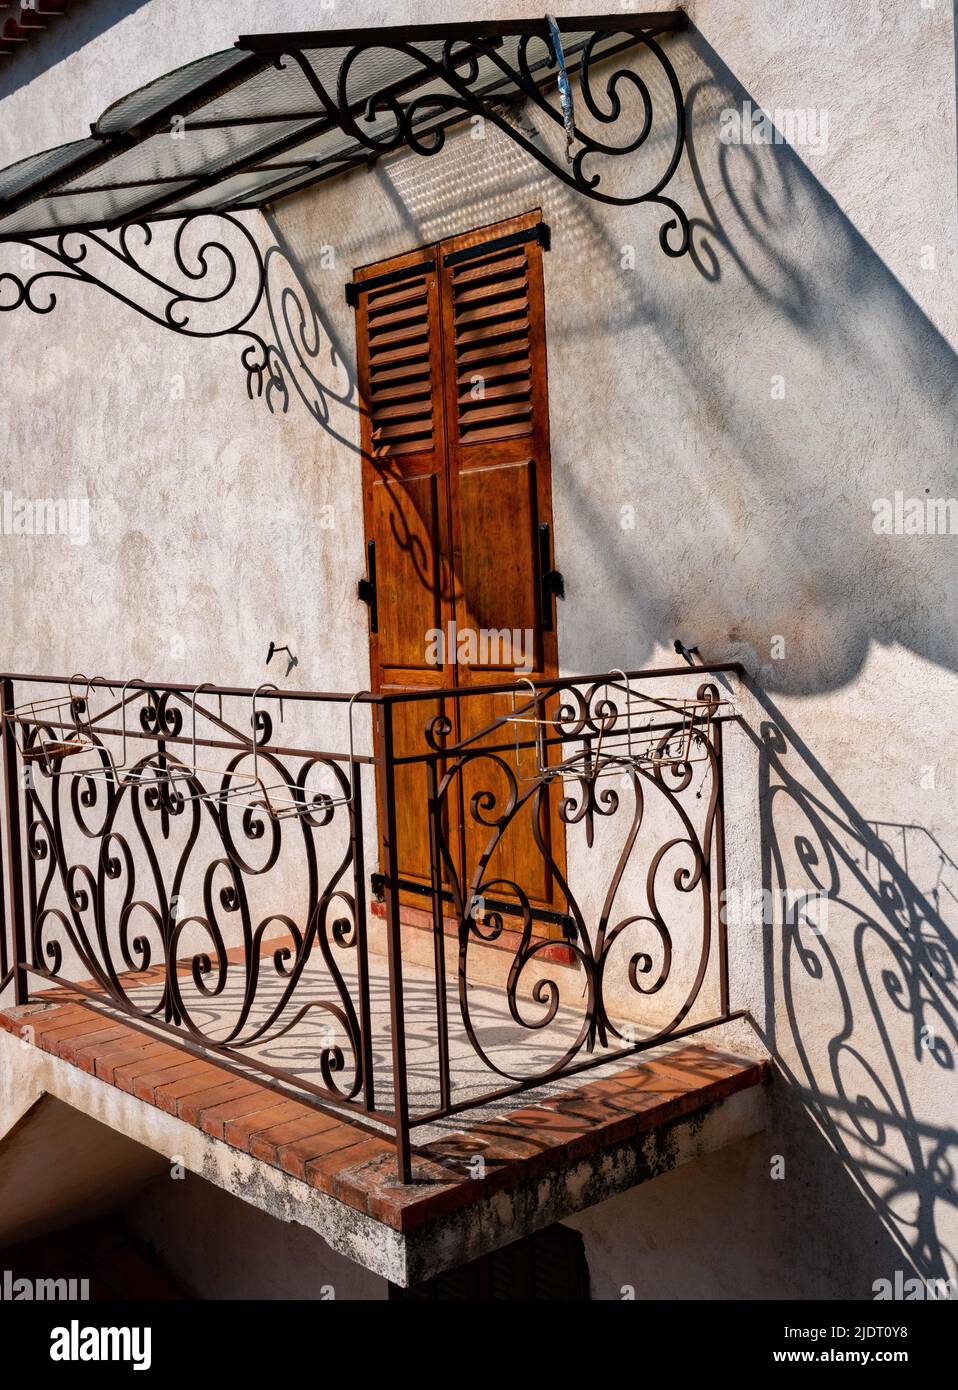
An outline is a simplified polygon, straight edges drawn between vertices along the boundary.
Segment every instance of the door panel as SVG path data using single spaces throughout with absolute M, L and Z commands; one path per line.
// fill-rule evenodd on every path
M 371 487 L 371 528 L 376 547 L 377 609 L 379 633 L 378 656 L 381 667 L 420 669 L 426 666 L 426 632 L 440 627 L 443 620 L 441 530 L 438 500 L 441 479 L 434 472 L 409 478 L 377 479 Z
M 425 763 L 398 765 L 394 771 L 398 863 L 401 877 L 425 886 L 430 884 L 430 873 L 427 769 Z M 437 699 L 398 702 L 394 707 L 393 736 L 395 756 L 399 758 L 421 754 L 425 746 L 424 731 L 431 721 L 441 715 L 454 719 L 453 701 Z M 385 670 L 380 692 L 387 694 L 410 690 L 435 689 L 441 684 L 433 673 Z M 459 799 L 455 795 L 443 801 L 442 830 L 454 863 L 459 864 Z M 429 905 L 422 896 L 406 893 L 401 901 L 422 908 Z
M 456 678 L 451 664 L 427 665 L 427 635 L 430 629 L 445 629 L 453 615 L 438 283 L 430 250 L 423 249 L 356 272 L 356 282 L 368 285 L 357 303 L 357 361 L 361 395 L 365 530 L 375 545 L 377 630 L 369 632 L 372 688 L 377 693 L 451 686 Z M 395 769 L 398 854 L 401 875 L 417 883 L 429 883 L 429 845 L 424 770 L 421 766 Z M 396 706 L 394 734 L 396 756 L 422 751 L 424 725 L 441 710 L 438 702 L 412 702 Z M 377 786 L 381 826 L 385 821 L 381 778 Z M 423 906 L 425 900 L 406 894 L 402 899 Z M 458 845 L 458 819 L 451 829 Z
M 388 274 L 406 277 L 368 290 L 363 296 L 360 370 L 365 386 L 364 398 L 368 411 L 369 445 L 379 456 L 393 458 L 434 452 L 443 434 L 442 414 L 434 392 L 439 378 L 435 333 L 437 318 L 436 285 L 429 258 L 418 252 L 390 263 Z
M 534 539 L 537 533 L 537 503 L 535 491 L 535 465 L 529 460 L 519 463 L 462 468 L 458 481 L 459 561 L 457 595 L 457 626 L 488 634 L 486 641 L 465 645 L 458 664 L 489 669 L 500 673 L 520 667 L 541 668 L 541 647 L 537 598 L 538 566 Z
M 506 885 L 517 884 L 535 905 L 552 905 L 553 885 L 549 864 L 535 838 L 536 817 L 543 845 L 549 854 L 554 839 L 551 822 L 555 798 L 549 794 L 544 812 L 539 809 L 539 796 L 535 792 L 510 819 L 501 835 L 486 823 L 504 814 L 513 795 L 520 800 L 528 793 L 536 776 L 535 750 L 514 747 L 517 731 L 521 743 L 531 738 L 534 729 L 530 724 L 499 724 L 492 733 L 478 738 L 474 747 L 507 747 L 494 755 L 472 759 L 463 770 L 463 828 L 466 862 L 470 874 L 474 873 L 482 855 L 493 849 L 482 877 L 484 881 L 501 880 L 500 885 L 489 890 L 490 896 L 510 898 L 517 896 Z M 462 737 L 471 737 L 508 713 L 513 706 L 511 696 L 477 694 L 461 702 L 460 728 Z
M 551 470 L 541 247 L 534 241 L 505 246 L 489 245 L 531 230 L 539 219 L 532 213 L 494 228 L 453 239 L 439 246 L 454 589 L 458 627 L 488 634 L 474 659 L 460 660 L 456 671 L 462 688 L 502 682 L 515 674 L 543 677 L 558 673 L 553 614 L 542 612 L 539 523 L 551 524 Z M 550 855 L 564 867 L 564 839 L 556 788 L 528 800 L 498 841 L 484 875 L 520 885 L 536 906 L 555 907 Z M 533 750 L 499 754 L 505 767 L 492 758 L 476 759 L 463 775 L 463 837 L 467 864 L 472 866 L 496 836 L 480 819 L 493 817 L 475 797 L 488 792 L 500 814 L 510 794 L 525 797 L 537 772 Z M 471 736 L 512 709 L 511 697 L 474 695 L 460 702 L 460 737 Z M 500 744 L 514 737 L 517 725 L 505 724 L 480 744 Z M 505 655 L 499 635 L 508 629 L 512 650 Z M 534 732 L 531 724 L 517 726 L 526 739 Z M 493 891 L 510 898 L 507 888 Z

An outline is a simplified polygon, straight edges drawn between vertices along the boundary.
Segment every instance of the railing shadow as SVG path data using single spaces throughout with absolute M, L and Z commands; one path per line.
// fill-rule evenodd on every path
M 785 1101 L 810 1117 L 905 1258 L 922 1278 L 956 1278 L 958 1254 L 944 1229 L 944 1210 L 957 1204 L 958 1131 L 953 1122 L 958 1030 L 958 867 L 930 832 L 918 825 L 870 822 L 852 805 L 766 694 L 754 691 L 768 717 L 753 736 L 759 748 L 763 902 L 771 907 L 763 924 L 766 1015 L 760 1030 L 773 1056 L 792 1083 Z

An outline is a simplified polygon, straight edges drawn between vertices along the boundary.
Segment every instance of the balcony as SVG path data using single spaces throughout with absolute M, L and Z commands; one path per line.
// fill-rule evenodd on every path
M 592 1202 L 692 1154 L 699 1139 L 689 1120 L 764 1080 L 764 1065 L 710 1048 L 709 1032 L 734 1018 L 722 901 L 725 884 L 723 728 L 735 718 L 736 668 L 728 665 L 370 696 L 39 676 L 4 677 L 5 886 L 0 954 L 0 1025 L 49 1055 L 45 1083 L 65 1097 L 91 1077 L 399 1232 L 409 1232 L 533 1178 L 554 1182 L 559 1213 L 582 1164 L 601 1156 L 609 1173 Z

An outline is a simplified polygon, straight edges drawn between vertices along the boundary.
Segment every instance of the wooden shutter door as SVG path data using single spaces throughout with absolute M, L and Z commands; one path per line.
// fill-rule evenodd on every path
M 542 569 L 551 567 L 551 481 L 541 247 L 536 239 L 540 216 L 534 213 L 357 271 L 358 378 L 364 413 L 362 433 L 366 534 L 376 572 L 376 599 L 370 622 L 371 669 L 375 691 L 476 687 L 513 680 L 520 664 L 531 677 L 557 673 L 553 599 L 543 597 Z M 564 869 L 564 840 L 555 810 L 559 792 L 555 790 L 538 827 L 547 855 L 537 845 L 529 806 L 511 824 L 485 874 L 505 881 L 488 896 L 511 896 L 506 883 L 517 882 L 537 906 L 552 906 L 555 886 L 549 855 Z M 509 711 L 509 697 L 475 695 L 459 702 L 421 701 L 396 707 L 396 753 L 423 753 L 426 721 L 439 712 L 449 716 L 456 739 L 468 736 Z M 423 766 L 396 769 L 398 856 L 401 877 L 424 886 L 429 884 L 429 843 Z M 449 814 L 448 836 L 469 877 L 491 833 L 465 810 L 479 789 L 507 799 L 506 779 L 495 764 L 481 759 L 468 766 Z M 443 667 L 427 663 L 428 630 L 492 635 L 474 658 L 447 640 Z M 497 634 L 520 632 L 520 651 L 502 649 Z M 524 752 L 519 775 L 530 780 L 536 768 Z M 406 894 L 406 905 L 428 907 L 424 898 Z M 513 733 L 508 724 L 492 741 Z
M 533 677 L 555 675 L 557 656 L 551 596 L 543 596 L 542 567 L 551 568 L 551 472 L 541 245 L 534 237 L 541 215 L 534 213 L 441 243 L 439 255 L 455 614 L 459 633 L 522 633 L 521 650 L 502 651 L 504 644 L 492 636 L 471 660 L 469 651 L 457 664 L 458 684 L 468 688 L 512 680 L 518 670 Z M 486 877 L 519 883 L 537 904 L 552 904 L 554 885 L 549 863 L 535 842 L 531 804 L 516 818 L 490 862 Z M 506 713 L 512 702 L 501 695 L 461 700 L 459 737 L 466 737 Z M 507 798 L 507 779 L 491 760 L 478 759 L 463 778 L 464 808 L 477 790 L 493 791 L 501 807 Z M 466 865 L 471 870 L 489 840 L 489 830 L 464 810 Z M 562 867 L 563 840 L 553 801 L 539 827 L 544 840 Z M 536 770 L 531 755 L 520 755 L 520 777 L 530 779 Z M 502 728 L 490 741 L 503 742 Z
M 454 668 L 427 664 L 427 631 L 445 628 L 453 617 L 438 285 L 431 250 L 422 250 L 356 272 L 356 281 L 365 286 L 357 302 L 358 375 L 363 403 L 362 440 L 367 551 L 373 545 L 369 565 L 375 569 L 375 595 L 370 614 L 370 652 L 373 687 L 376 692 L 454 686 Z M 396 768 L 397 851 L 403 877 L 429 883 L 429 838 L 422 767 Z M 422 751 L 424 724 L 443 709 L 441 702 L 423 701 L 397 705 L 394 734 L 397 755 Z

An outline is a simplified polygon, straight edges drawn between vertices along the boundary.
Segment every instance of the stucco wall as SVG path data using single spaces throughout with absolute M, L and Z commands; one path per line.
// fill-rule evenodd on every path
M 386 1299 L 388 1282 L 331 1250 L 316 1233 L 294 1223 L 285 1223 L 192 1174 L 186 1174 L 180 1182 L 164 1177 L 151 1184 L 127 1206 L 123 1214 L 131 1229 L 152 1247 L 190 1293 L 202 1299 L 368 1301 Z
M 827 893 L 827 932 L 812 938 L 748 911 L 732 912 L 733 1002 L 753 1015 L 731 1040 L 765 1042 L 782 1065 L 778 1127 L 733 1188 L 740 1209 L 774 1203 L 775 1220 L 754 1222 L 755 1263 L 744 1253 L 736 1280 L 744 1292 L 870 1297 L 873 1278 L 913 1265 L 925 1275 L 954 1274 L 955 928 L 958 917 L 958 834 L 955 829 L 956 535 L 875 535 L 875 499 L 955 495 L 956 182 L 954 17 L 949 5 L 902 0 L 780 4 L 698 0 L 687 7 L 697 29 L 669 45 L 691 109 L 690 152 L 670 190 L 695 218 L 692 255 L 672 262 L 658 251 L 656 210 L 603 209 L 558 186 L 502 136 L 453 138 L 433 161 L 402 158 L 277 207 L 270 226 L 287 259 L 275 269 L 309 287 L 321 340 L 313 375 L 284 416 L 247 400 L 235 346 L 176 338 L 91 289 L 65 286 L 54 314 L 4 318 L 6 379 L 0 441 L 3 486 L 22 496 L 89 496 L 93 521 L 89 545 L 3 536 L 4 665 L 15 670 L 94 670 L 247 684 L 261 676 L 268 639 L 291 642 L 302 687 L 351 689 L 368 683 L 365 610 L 353 598 L 364 555 L 356 437 L 352 323 L 341 288 L 354 266 L 539 205 L 554 234 L 545 262 L 557 558 L 569 596 L 559 612 L 559 657 L 565 672 L 662 664 L 679 636 L 709 659 L 743 658 L 758 684 L 734 743 L 728 792 L 730 881 L 742 895 L 786 887 Z M 261 5 L 101 4 L 50 34 L 3 73 L 2 163 L 76 135 L 108 103 L 135 85 L 264 25 Z M 745 104 L 828 114 L 828 144 L 816 149 L 722 144 L 721 112 Z M 464 17 L 462 5 L 356 5 L 341 16 L 304 3 L 271 5 L 269 28 Z M 730 1186 L 721 1172 L 704 1185 L 689 1261 L 710 1264 Z M 641 1283 L 613 1241 L 603 1266 L 606 1282 Z M 642 1222 L 668 1240 L 666 1207 L 643 1197 Z M 499 5 L 478 2 L 468 15 L 496 14 Z

